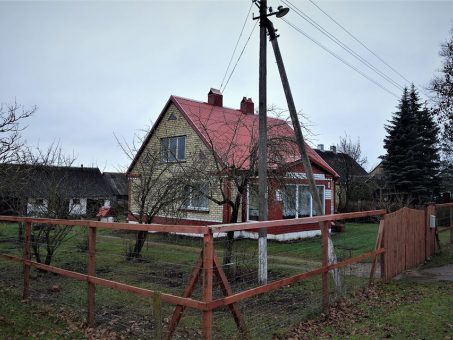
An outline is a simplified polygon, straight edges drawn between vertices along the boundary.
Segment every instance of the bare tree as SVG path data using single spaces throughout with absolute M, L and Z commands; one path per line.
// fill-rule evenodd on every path
M 5 163 L 13 161 L 18 152 L 24 145 L 21 134 L 25 127 L 22 123 L 33 114 L 37 109 L 36 105 L 30 109 L 26 109 L 15 102 L 11 104 L 0 104 L 0 163 Z
M 340 186 L 337 188 L 339 200 L 338 207 L 339 211 L 345 212 L 350 210 L 350 204 L 352 200 L 360 198 L 360 191 L 365 182 L 366 173 L 363 169 L 363 167 L 367 162 L 366 157 L 362 155 L 360 140 L 353 142 L 347 134 L 343 137 L 340 137 L 339 143 L 337 146 L 336 169 L 341 174 L 340 181 Z
M 159 150 L 146 147 L 135 162 L 133 169 L 129 176 L 131 191 L 129 196 L 131 209 L 129 211 L 138 223 L 147 224 L 153 223 L 156 216 L 168 216 L 175 220 L 180 212 L 179 209 L 183 202 L 183 190 L 182 185 L 178 180 L 179 176 L 172 163 L 168 163 L 162 162 Z M 139 150 L 138 146 L 143 144 L 144 140 L 143 136 L 136 134 L 131 145 L 115 136 L 117 142 L 128 158 L 132 161 Z M 147 231 L 137 231 L 135 243 L 133 247 L 127 251 L 127 258 L 132 259 L 140 258 L 142 249 L 145 243 L 148 233 Z
M 228 134 L 219 134 L 217 121 L 220 117 L 214 117 L 212 121 L 198 121 L 197 123 L 208 143 L 208 148 L 202 146 L 194 152 L 198 160 L 189 164 L 181 164 L 182 172 L 179 181 L 196 190 L 198 195 L 204 197 L 220 206 L 228 206 L 228 223 L 239 223 L 241 209 L 248 190 L 252 191 L 256 181 L 258 162 L 258 119 L 247 119 L 251 117 L 244 114 L 232 120 L 224 120 L 220 118 L 222 132 L 228 130 Z M 279 119 L 270 119 L 269 125 L 268 154 L 269 179 L 274 185 L 283 181 L 287 166 L 288 155 L 291 154 L 295 158 L 297 148 L 291 136 L 282 135 L 280 130 L 287 127 L 287 122 Z M 232 259 L 234 236 L 234 230 L 226 235 L 223 261 L 224 265 L 230 264 Z
M 90 179 L 91 174 L 88 169 L 83 170 L 88 176 L 83 178 L 75 178 L 72 166 L 77 158 L 73 155 L 65 154 L 59 144 L 55 143 L 46 148 L 26 148 L 19 153 L 20 169 L 23 179 L 21 194 L 26 203 L 26 213 L 32 216 L 59 219 L 73 219 L 80 218 L 81 213 L 78 205 L 74 203 L 74 199 L 85 196 L 92 183 Z M 35 224 L 32 230 L 32 250 L 37 262 L 49 265 L 58 249 L 71 235 L 72 227 L 63 225 Z

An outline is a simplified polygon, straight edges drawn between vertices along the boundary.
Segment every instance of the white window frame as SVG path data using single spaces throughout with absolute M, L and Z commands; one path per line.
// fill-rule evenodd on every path
M 187 135 L 182 135 L 180 136 L 164 137 L 160 139 L 160 158 L 162 163 L 171 163 L 185 161 L 186 159 L 186 155 Z M 171 152 L 170 144 L 172 140 L 176 140 L 176 153 L 174 156 Z M 180 140 L 184 138 L 184 143 L 183 158 L 178 158 L 180 155 Z M 166 147 L 165 145 L 165 141 L 167 141 Z
M 288 186 L 295 186 L 295 196 L 296 200 L 295 205 L 295 212 L 296 210 L 295 218 L 299 218 L 299 187 L 309 187 L 308 185 L 304 184 L 288 184 Z M 325 213 L 325 208 L 326 204 L 325 193 L 326 190 L 325 185 L 316 185 L 317 189 L 319 187 L 323 187 L 323 194 L 321 198 L 322 204 L 323 204 L 323 208 L 322 215 L 326 214 Z M 310 213 L 309 217 L 313 217 L 314 208 L 313 199 L 313 198 L 310 192 Z M 283 206 L 283 210 L 284 212 L 284 208 Z
M 208 194 L 209 190 L 209 183 L 200 183 L 193 186 L 188 186 L 189 192 L 189 194 L 186 202 L 189 204 L 183 204 L 183 209 L 187 210 L 202 211 L 206 212 L 209 211 L 209 200 L 206 196 L 206 206 L 195 206 L 193 205 L 194 195 L 193 196 L 194 191 L 199 191 L 193 188 L 196 186 L 204 186 L 206 187 L 206 191 Z M 183 189 L 186 190 L 186 189 L 187 188 Z

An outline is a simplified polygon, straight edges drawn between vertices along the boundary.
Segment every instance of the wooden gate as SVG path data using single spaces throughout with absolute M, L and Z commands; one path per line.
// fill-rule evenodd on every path
M 423 263 L 428 257 L 432 255 L 433 249 L 432 244 L 433 238 L 432 236 L 433 232 L 427 225 L 426 220 L 426 216 L 429 211 L 421 210 L 416 210 L 405 207 L 393 213 L 386 214 L 384 218 L 385 224 L 383 241 L 385 250 L 384 259 L 384 276 L 387 281 L 402 272 Z

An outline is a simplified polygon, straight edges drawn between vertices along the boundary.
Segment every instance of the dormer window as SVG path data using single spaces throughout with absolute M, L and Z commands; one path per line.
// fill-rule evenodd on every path
M 177 137 L 167 137 L 161 139 L 161 162 L 176 162 L 185 160 L 185 156 L 186 136 L 179 136 Z

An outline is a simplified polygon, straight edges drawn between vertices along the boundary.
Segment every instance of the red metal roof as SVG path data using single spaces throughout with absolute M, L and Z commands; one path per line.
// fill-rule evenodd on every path
M 201 102 L 176 96 L 171 96 L 152 129 L 148 135 L 129 168 L 129 173 L 143 150 L 148 143 L 153 133 L 155 128 L 159 123 L 171 103 L 173 103 L 204 142 L 208 148 L 214 149 L 216 156 L 231 166 L 238 168 L 247 168 L 249 165 L 251 146 L 254 145 L 258 138 L 258 116 L 251 114 L 244 114 L 239 109 L 235 109 L 212 105 L 205 102 Z M 272 139 L 276 137 L 284 137 L 290 140 L 295 140 L 294 132 L 287 122 L 281 119 L 268 117 L 268 138 Z M 307 143 L 306 147 L 310 160 L 319 167 L 330 174 L 335 177 L 340 177 Z M 294 142 L 287 144 L 289 151 L 283 161 L 290 163 L 299 161 L 300 157 L 299 153 Z
M 258 139 L 258 116 L 251 114 L 245 114 L 238 109 L 215 106 L 204 102 L 200 102 L 180 97 L 172 96 L 171 98 L 185 115 L 189 122 L 204 139 L 208 146 L 213 147 L 218 157 L 229 164 L 239 168 L 245 168 L 249 166 L 250 147 L 255 144 Z M 285 120 L 268 117 L 268 138 L 271 139 L 282 137 L 288 138 L 288 140 L 295 140 L 295 136 L 294 131 Z M 330 173 L 335 177 L 340 177 L 310 146 L 306 144 L 306 148 L 311 161 L 322 169 Z M 287 142 L 288 150 L 285 161 L 288 162 L 294 162 L 300 160 L 300 155 L 294 142 L 290 146 Z

